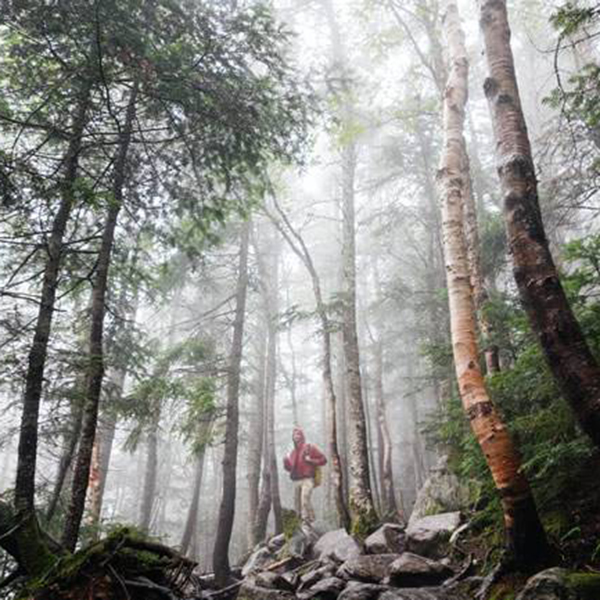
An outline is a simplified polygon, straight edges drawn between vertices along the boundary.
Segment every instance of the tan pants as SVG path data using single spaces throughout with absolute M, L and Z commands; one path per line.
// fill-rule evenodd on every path
M 315 486 L 314 479 L 310 478 L 301 479 L 294 482 L 295 492 L 295 508 L 297 513 L 301 518 L 303 522 L 309 524 L 315 522 L 315 516 L 314 509 L 311 502 L 311 498 L 312 492 Z

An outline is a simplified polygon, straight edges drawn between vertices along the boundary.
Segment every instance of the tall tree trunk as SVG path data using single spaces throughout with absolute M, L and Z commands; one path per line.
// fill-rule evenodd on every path
M 480 22 L 484 40 L 489 71 L 484 87 L 490 109 L 497 152 L 497 166 L 502 188 L 508 242 L 513 261 L 514 277 L 533 330 L 537 336 L 555 380 L 571 406 L 581 427 L 590 437 L 596 446 L 600 447 L 600 367 L 591 352 L 566 297 L 550 252 L 542 221 L 538 198 L 536 175 L 525 121 L 521 106 L 510 42 L 510 31 L 505 0 L 485 0 L 481 3 Z
M 276 453 L 275 448 L 275 402 L 277 367 L 278 341 L 278 331 L 277 324 L 279 305 L 279 249 L 280 241 L 274 236 L 266 235 L 267 250 L 257 249 L 257 258 L 265 303 L 267 324 L 267 356 L 265 390 L 265 414 L 266 420 L 264 453 L 263 486 L 264 490 L 261 495 L 265 498 L 265 504 L 273 509 L 276 534 L 283 532 L 283 524 Z M 259 531 L 264 535 L 270 508 L 262 509 L 259 505 L 259 516 L 265 522 L 260 524 Z
M 199 513 L 200 493 L 203 475 L 205 451 L 203 449 L 196 458 L 195 465 L 195 471 L 192 498 L 189 508 L 183 535 L 180 546 L 182 555 L 187 555 L 191 546 L 195 545 L 194 542 L 197 532 Z M 191 549 L 193 553 L 193 547 Z
M 272 473 L 270 456 L 268 450 L 269 441 L 268 428 L 268 422 L 263 431 L 263 445 L 264 449 L 263 456 L 261 480 L 259 498 L 254 529 L 254 533 L 255 539 L 259 542 L 263 541 L 267 535 L 268 519 L 272 505 L 272 488 L 271 481 Z M 265 392 L 265 413 L 269 413 L 268 404 L 268 396 Z
M 116 226 L 119 213 L 123 203 L 123 193 L 126 176 L 129 149 L 136 109 L 138 83 L 134 82 L 127 108 L 125 122 L 119 135 L 119 143 L 114 168 L 112 191 L 112 197 L 102 235 L 92 294 L 91 321 L 89 344 L 89 363 L 87 368 L 86 395 L 82 431 L 73 480 L 71 500 L 63 533 L 63 545 L 72 551 L 76 545 L 85 503 L 92 451 L 95 436 L 104 369 L 103 346 L 103 334 L 106 305 L 105 299 Z
M 223 481 L 221 503 L 220 501 L 216 538 L 213 553 L 213 568 L 217 584 L 223 586 L 227 584 L 231 572 L 228 554 L 235 512 L 237 460 L 239 425 L 239 396 L 240 378 L 248 276 L 248 253 L 250 224 L 246 222 L 242 227 L 236 294 L 236 303 L 235 316 L 227 382 L 227 398 L 224 453 L 222 465 Z
M 99 424 L 97 435 L 98 450 L 97 469 L 96 487 L 91 491 L 90 496 L 89 508 L 90 524 L 97 529 L 101 520 L 102 508 L 113 444 L 116 430 L 117 418 L 116 413 L 113 411 L 104 416 L 103 422 Z M 119 380 L 123 382 L 120 385 L 120 393 L 122 393 L 125 376 L 124 371 L 120 371 L 118 375 Z
M 350 435 L 350 503 L 351 527 L 354 532 L 362 536 L 376 524 L 377 518 L 371 490 L 367 434 L 362 393 L 356 312 L 355 201 L 355 175 L 357 159 L 357 146 L 355 141 L 351 140 L 341 149 L 342 171 L 342 239 L 343 301 L 341 310 L 343 345 L 348 401 L 348 423 Z M 339 116 L 345 126 L 349 128 L 353 125 L 353 113 L 350 101 L 350 91 L 346 76 L 346 60 L 338 24 L 336 19 L 331 0 L 324 0 L 326 15 L 331 33 L 334 66 L 340 71 L 339 75 L 342 79 L 343 87 L 338 99 L 341 107 Z
M 321 282 L 309 251 L 301 235 L 296 231 L 280 206 L 275 201 L 275 208 L 283 224 L 278 227 L 287 243 L 304 265 L 309 273 L 316 304 L 316 309 L 320 322 L 323 345 L 322 356 L 322 374 L 326 400 L 328 433 L 327 438 L 328 453 L 331 466 L 331 476 L 339 524 L 349 532 L 351 526 L 350 515 L 346 502 L 343 467 L 338 446 L 338 411 L 337 400 L 333 378 L 332 360 L 332 327 L 322 293 Z
M 372 263 L 373 280 L 378 308 L 378 313 L 376 319 L 376 340 L 372 335 L 374 362 L 374 389 L 378 444 L 378 459 L 380 487 L 380 498 L 383 516 L 388 519 L 397 520 L 400 515 L 396 499 L 393 477 L 392 455 L 393 449 L 387 414 L 384 386 L 384 353 L 385 349 L 384 338 L 385 325 L 382 318 L 382 312 L 384 300 L 380 275 L 377 260 L 377 256 L 373 256 Z M 367 321 L 367 330 L 370 332 Z
M 99 421 L 97 434 L 98 452 L 98 471 L 94 489 L 90 492 L 89 513 L 89 521 L 96 532 L 101 519 L 102 507 L 118 418 L 118 414 L 114 407 L 109 405 L 105 410 Z M 107 344 L 107 354 L 113 353 L 112 346 L 120 335 L 130 335 L 134 329 L 139 305 L 139 286 L 134 284 L 133 289 L 133 297 L 129 305 L 126 297 L 132 288 L 127 279 L 134 276 L 138 265 L 142 233 L 145 229 L 141 227 L 138 232 L 129 267 L 124 277 L 124 282 L 118 302 L 118 309 L 123 317 L 123 324 L 113 333 L 113 337 Z M 110 384 L 105 387 L 106 398 L 110 404 L 121 399 L 123 395 L 129 365 L 122 361 L 106 376 Z
M 380 471 L 381 503 L 383 516 L 387 519 L 397 520 L 399 515 L 398 506 L 396 500 L 392 464 L 392 442 L 388 422 L 385 400 L 383 380 L 383 343 L 379 339 L 375 344 L 374 352 L 375 356 L 375 397 L 377 417 L 378 434 L 380 442 Z
M 258 544 L 264 536 L 261 532 L 261 522 L 258 518 L 259 500 L 259 492 L 261 477 L 261 464 L 264 442 L 264 408 L 267 341 L 267 327 L 261 327 L 259 332 L 258 357 L 258 373 L 253 397 L 254 407 L 250 416 L 249 431 L 249 442 L 247 458 L 247 475 L 249 500 L 248 519 L 248 544 L 252 548 Z
M 464 115 L 468 92 L 468 62 L 456 3 L 451 0 L 447 3 L 446 24 L 450 63 L 449 77 L 444 98 L 444 140 L 440 168 L 438 175 L 441 190 L 444 242 L 449 299 L 453 353 L 460 394 L 473 431 L 482 449 L 502 502 L 506 532 L 506 547 L 519 565 L 525 567 L 540 559 L 548 549 L 545 536 L 528 483 L 522 471 L 520 457 L 486 390 L 479 364 L 474 307 L 466 244 L 463 228 L 463 202 L 468 189 L 469 174 L 464 135 Z
M 15 506 L 18 511 L 30 511 L 34 510 L 35 478 L 37 452 L 39 408 L 43 385 L 47 354 L 55 303 L 63 246 L 63 240 L 75 199 L 75 192 L 83 135 L 87 119 L 92 83 L 90 79 L 83 84 L 73 119 L 71 136 L 64 161 L 65 171 L 61 186 L 61 201 L 52 225 L 52 229 L 46 249 L 47 255 L 43 278 L 39 309 L 36 322 L 33 342 L 29 353 L 21 420 L 15 492 Z
M 350 143 L 342 152 L 343 182 L 342 186 L 343 208 L 343 246 L 342 255 L 344 274 L 343 302 L 342 307 L 342 323 L 343 345 L 348 396 L 350 443 L 350 511 L 353 531 L 362 535 L 373 527 L 377 521 L 377 517 L 371 492 L 367 433 L 361 380 L 356 315 L 356 272 L 355 239 L 354 188 L 356 161 L 356 144 Z
M 196 457 L 195 468 L 194 482 L 191 502 L 189 508 L 181 544 L 181 552 L 185 555 L 190 549 L 190 555 L 193 556 L 196 550 L 197 535 L 199 515 L 200 493 L 202 484 L 206 452 L 206 448 L 208 444 L 212 427 L 212 417 L 201 422 L 198 435 L 201 441 L 201 445 Z
M 70 408 L 71 413 L 67 432 L 64 435 L 64 442 L 52 493 L 46 513 L 46 520 L 49 524 L 53 519 L 61 497 L 68 471 L 71 467 L 81 432 L 83 413 L 83 399 L 75 397 L 72 401 Z
M 150 429 L 148 433 L 146 448 L 147 451 L 143 491 L 141 500 L 139 526 L 142 531 L 149 532 L 150 528 L 155 500 L 158 469 L 158 441 L 159 419 L 153 419 Z

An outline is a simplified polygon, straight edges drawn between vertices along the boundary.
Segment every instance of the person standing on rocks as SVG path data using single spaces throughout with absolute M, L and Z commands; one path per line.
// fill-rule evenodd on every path
M 314 509 L 311 502 L 312 491 L 320 484 L 320 477 L 319 468 L 327 463 L 326 457 L 316 446 L 306 443 L 304 432 L 301 428 L 295 426 L 292 436 L 294 448 L 289 455 L 284 458 L 284 469 L 290 473 L 290 477 L 295 486 L 295 510 L 305 524 L 310 525 L 315 521 Z

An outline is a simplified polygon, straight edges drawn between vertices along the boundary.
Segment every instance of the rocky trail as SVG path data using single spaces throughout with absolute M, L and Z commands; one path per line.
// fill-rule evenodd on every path
M 298 531 L 288 541 L 282 534 L 255 548 L 239 573 L 241 580 L 223 591 L 211 589 L 210 577 L 198 579 L 198 585 L 204 588 L 196 597 L 200 600 L 319 600 L 475 600 L 484 580 L 473 574 L 476 570 L 473 557 L 457 551 L 458 540 L 465 528 L 459 512 L 448 512 L 413 519 L 406 527 L 387 522 L 361 544 L 342 529 L 323 533 Z M 597 575 L 574 574 L 555 567 L 542 572 L 521 583 L 519 593 L 506 587 L 498 588 L 487 597 L 499 600 L 600 600 L 600 589 Z

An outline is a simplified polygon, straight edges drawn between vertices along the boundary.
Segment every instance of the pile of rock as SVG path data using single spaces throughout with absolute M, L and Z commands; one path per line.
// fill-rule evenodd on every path
M 384 524 L 361 544 L 342 529 L 325 533 L 308 546 L 304 562 L 289 562 L 281 573 L 266 571 L 269 561 L 281 561 L 285 547 L 273 552 L 280 540 L 257 550 L 246 563 L 243 569 L 245 578 L 238 595 L 239 600 L 461 600 L 465 597 L 452 580 L 455 572 L 446 556 L 450 538 L 460 525 L 460 514 L 456 512 L 425 517 L 413 521 L 408 528 L 389 523 Z
M 459 512 L 448 512 L 412 519 L 406 528 L 392 523 L 384 524 L 361 544 L 342 529 L 318 535 L 298 532 L 290 541 L 279 535 L 256 549 L 243 566 L 241 585 L 233 586 L 231 597 L 237 593 L 237 600 L 473 600 L 483 581 L 482 577 L 469 577 L 448 559 L 453 541 L 463 529 Z M 600 574 L 574 573 L 561 569 L 549 569 L 530 578 L 517 596 L 517 600 L 600 600 Z M 515 599 L 515 590 L 492 591 L 493 597 L 502 600 Z M 222 591 L 213 591 L 199 598 L 223 599 Z

